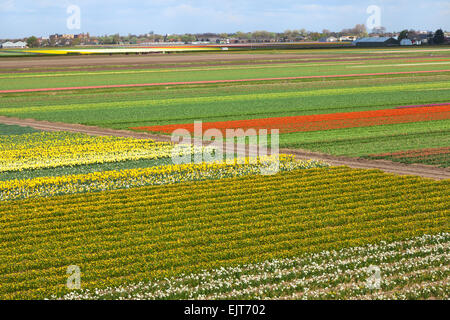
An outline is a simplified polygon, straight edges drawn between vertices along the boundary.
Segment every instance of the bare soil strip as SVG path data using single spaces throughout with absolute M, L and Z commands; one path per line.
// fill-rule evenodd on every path
M 317 57 L 317 55 L 291 54 L 279 54 L 227 53 L 216 53 L 190 54 L 186 53 L 180 54 L 162 54 L 157 53 L 145 55 L 116 55 L 110 56 L 106 55 L 96 56 L 64 56 L 56 57 L 52 56 L 46 57 L 27 57 L 0 59 L 0 69 L 5 68 L 9 68 L 64 67 L 96 66 L 109 65 L 132 65 L 151 64 L 174 63 L 185 63 L 208 62 L 246 60 L 251 61 L 281 59 L 293 59 Z
M 101 66 L 114 65 L 128 65 L 184 63 L 206 63 L 222 61 L 247 61 L 270 60 L 290 59 L 313 58 L 323 57 L 330 58 L 342 58 L 349 57 L 348 52 L 335 52 L 331 53 L 318 51 L 313 53 L 299 50 L 290 53 L 265 53 L 252 51 L 251 53 L 233 52 L 228 51 L 221 53 L 181 53 L 165 54 L 157 53 L 142 55 L 95 55 L 73 56 L 34 56 L 15 58 L 10 58 L 0 59 L 0 69 L 15 68 L 40 68 L 63 67 Z M 356 54 L 350 58 L 365 57 L 374 57 L 381 56 L 392 53 L 397 53 L 402 54 L 406 52 L 415 53 L 422 56 L 438 57 L 446 55 L 438 53 L 449 50 L 430 49 L 432 50 L 400 50 L 392 51 L 384 50 L 374 51 L 369 54 Z
M 330 58 L 330 56 L 322 58 L 312 58 L 308 56 L 300 56 L 296 58 L 284 59 L 276 57 L 269 60 L 260 59 L 227 61 L 228 60 L 219 61 L 187 63 L 171 63 L 173 64 L 162 63 L 144 64 L 146 63 L 123 65 L 105 65 L 101 67 L 94 66 L 66 67 L 56 67 L 16 68 L 0 69 L 0 73 L 7 74 L 19 74 L 33 72 L 46 72 L 69 71 L 73 72 L 94 71 L 105 71 L 151 69 L 168 68 L 166 69 L 177 68 L 206 67 L 235 66 L 255 65 L 276 64 L 295 64 L 340 62 L 377 61 L 385 61 L 387 57 L 371 57 L 357 56 L 350 58 Z M 405 62 L 449 61 L 448 56 L 434 56 L 430 57 L 418 56 L 410 57 L 389 57 L 388 60 L 401 60 Z
M 228 83 L 254 82 L 267 81 L 290 80 L 312 79 L 331 78 L 347 78 L 356 77 L 373 76 L 417 74 L 439 73 L 446 72 L 450 72 L 450 69 L 444 69 L 442 70 L 412 71 L 400 72 L 371 73 L 353 74 L 329 75 L 304 76 L 292 77 L 261 78 L 249 79 L 214 80 L 196 81 L 176 82 L 154 83 L 132 84 L 105 85 L 93 86 L 66 87 L 52 88 L 17 89 L 11 90 L 0 90 L 0 93 L 20 93 L 35 92 L 58 91 L 78 90 L 95 89 L 121 88 L 140 87 L 147 87 L 179 85 L 211 84 Z
M 347 166 L 352 168 L 369 169 L 378 169 L 382 171 L 399 175 L 414 175 L 437 180 L 441 180 L 450 179 L 450 170 L 445 168 L 439 168 L 431 166 L 419 164 L 408 165 L 384 160 L 371 160 L 330 155 L 322 153 L 298 149 L 280 149 L 281 153 L 294 155 L 299 159 L 310 159 L 321 160 L 335 166 Z M 64 131 L 76 133 L 82 133 L 91 135 L 102 136 L 131 137 L 139 139 L 151 139 L 158 141 L 168 142 L 172 139 L 169 136 L 152 134 L 144 132 L 137 132 L 125 130 L 117 130 L 84 125 L 42 121 L 31 119 L 22 119 L 0 116 L 0 123 L 12 125 L 26 126 L 45 131 Z
M 90 126 L 57 122 L 52 122 L 29 119 L 21 119 L 17 118 L 0 116 L 0 123 L 10 125 L 17 125 L 25 127 L 30 127 L 38 130 L 47 131 L 65 131 L 75 133 L 82 133 L 97 136 L 131 137 L 139 139 L 151 139 L 157 141 L 162 141 L 166 142 L 170 141 L 170 136 L 157 135 L 144 132 L 137 132 L 104 128 L 94 126 Z

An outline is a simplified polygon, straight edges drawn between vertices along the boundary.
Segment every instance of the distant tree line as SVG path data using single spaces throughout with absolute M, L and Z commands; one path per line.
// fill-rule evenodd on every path
M 176 34 L 168 35 L 157 34 L 152 31 L 146 34 L 140 35 L 128 34 L 126 37 L 119 34 L 90 37 L 86 39 L 75 38 L 70 40 L 64 40 L 64 45 L 94 44 L 111 45 L 129 44 L 134 45 L 143 43 L 164 42 L 173 42 L 188 43 L 205 41 L 212 42 L 216 41 L 220 44 L 222 41 L 245 42 L 282 42 L 305 41 L 316 41 L 322 38 L 329 37 L 355 36 L 359 38 L 370 36 L 386 36 L 391 37 L 398 36 L 398 40 L 407 39 L 415 40 L 424 37 L 422 32 L 421 34 L 414 30 L 404 30 L 399 33 L 392 33 L 386 32 L 386 28 L 380 27 L 373 30 L 369 33 L 364 24 L 357 24 L 352 28 L 344 29 L 339 32 L 335 32 L 325 29 L 320 32 L 313 32 L 302 29 L 286 30 L 283 32 L 271 32 L 263 30 L 259 30 L 251 32 L 244 32 L 240 31 L 233 33 Z M 442 44 L 446 42 L 446 38 L 442 28 L 435 32 L 427 34 L 426 36 L 428 44 Z M 44 45 L 52 46 L 57 45 L 52 38 L 46 42 L 33 36 L 25 39 L 29 47 L 36 47 Z
M 119 44 L 123 43 L 130 44 L 136 44 L 142 42 L 182 42 L 187 43 L 209 39 L 232 39 L 250 42 L 251 41 L 261 42 L 274 41 L 280 42 L 299 41 L 316 41 L 324 37 L 329 37 L 333 36 L 337 38 L 344 36 L 355 36 L 360 38 L 370 36 L 388 36 L 390 37 L 399 35 L 399 40 L 417 35 L 417 32 L 413 30 L 403 30 L 400 34 L 387 32 L 385 27 L 375 28 L 369 33 L 364 24 L 357 24 L 354 28 L 343 29 L 339 32 L 335 32 L 325 29 L 320 32 L 314 32 L 301 29 L 286 30 L 280 33 L 261 30 L 250 32 L 246 32 L 238 31 L 234 33 L 218 33 L 161 35 L 151 32 L 144 35 L 136 35 L 120 36 L 119 34 L 100 37 L 97 37 L 100 44 Z M 445 43 L 445 38 L 443 30 L 439 29 L 429 38 L 429 43 L 440 44 Z

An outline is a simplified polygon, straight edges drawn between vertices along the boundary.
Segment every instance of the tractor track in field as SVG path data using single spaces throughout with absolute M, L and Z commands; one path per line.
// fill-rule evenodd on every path
M 384 160 L 371 160 L 359 158 L 354 158 L 342 156 L 335 156 L 322 153 L 299 149 L 286 149 L 282 148 L 279 153 L 291 154 L 300 159 L 308 159 L 321 160 L 335 166 L 347 166 L 352 168 L 365 169 L 378 169 L 388 173 L 400 175 L 412 175 L 419 176 L 436 180 L 443 180 L 450 179 L 450 170 L 446 168 L 442 168 L 420 164 L 414 164 L 410 165 Z M 156 141 L 167 142 L 171 142 L 171 137 L 166 135 L 160 135 L 143 132 L 111 129 L 85 125 L 56 122 L 42 121 L 31 119 L 23 119 L 0 116 L 0 123 L 10 125 L 14 125 L 25 126 L 44 131 L 65 131 L 75 133 L 81 133 L 98 136 L 131 137 L 139 139 L 151 139 Z

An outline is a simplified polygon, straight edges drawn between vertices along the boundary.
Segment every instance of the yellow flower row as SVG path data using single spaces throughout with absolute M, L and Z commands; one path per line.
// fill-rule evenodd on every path
M 169 165 L 146 168 L 95 172 L 84 174 L 37 178 L 21 180 L 0 181 L 0 200 L 7 200 L 64 194 L 107 190 L 129 188 L 150 185 L 155 185 L 212 179 L 217 179 L 255 174 L 259 174 L 264 169 L 278 164 L 278 171 L 289 171 L 297 169 L 307 169 L 327 166 L 323 163 L 318 161 L 295 161 L 292 156 L 280 155 L 278 163 L 271 157 L 261 158 L 258 162 L 254 163 L 248 159 L 243 160 L 235 159 L 233 163 L 220 162 L 195 164 Z
M 111 162 L 118 162 L 128 160 L 155 159 L 170 157 L 173 146 L 169 143 L 129 138 L 105 137 L 94 137 L 82 134 L 74 134 L 62 132 L 42 132 L 17 136 L 0 136 L 0 172 L 17 171 L 28 169 L 50 168 L 54 167 Z

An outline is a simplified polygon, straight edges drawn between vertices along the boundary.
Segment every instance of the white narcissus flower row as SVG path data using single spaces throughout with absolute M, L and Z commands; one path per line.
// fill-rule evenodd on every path
M 442 233 L 435 235 L 426 235 L 408 240 L 389 243 L 383 242 L 361 247 L 347 248 L 335 251 L 324 251 L 297 258 L 275 260 L 233 267 L 221 268 L 150 283 L 140 283 L 122 287 L 72 292 L 60 298 L 65 299 L 405 299 L 412 298 L 416 299 L 432 297 L 449 299 L 449 277 L 450 273 L 449 260 L 450 233 Z M 380 288 L 368 287 L 367 282 L 371 275 L 368 271 L 372 265 L 380 270 Z

